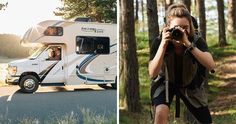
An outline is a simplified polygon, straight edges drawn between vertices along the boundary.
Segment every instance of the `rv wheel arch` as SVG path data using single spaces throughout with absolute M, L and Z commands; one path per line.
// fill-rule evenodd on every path
M 20 83 L 21 80 L 24 76 L 31 75 L 35 77 L 39 80 L 39 84 L 40 82 L 40 78 L 37 73 L 33 72 L 25 72 L 21 74 L 20 78 L 18 83 Z

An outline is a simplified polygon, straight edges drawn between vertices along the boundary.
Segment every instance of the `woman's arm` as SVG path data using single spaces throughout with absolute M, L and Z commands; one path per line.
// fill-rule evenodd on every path
M 200 63 L 210 71 L 214 69 L 215 68 L 215 64 L 212 56 L 209 52 L 204 52 L 199 49 L 196 47 L 194 47 L 191 51 L 191 52 L 198 61 Z M 191 43 L 188 39 L 186 34 L 186 30 L 180 27 L 177 28 L 180 29 L 184 35 L 183 36 L 182 42 L 184 46 L 185 45 L 188 49 L 191 45 Z
M 149 62 L 148 71 L 149 69 L 149 74 L 150 78 L 155 78 L 158 74 L 162 66 L 163 60 L 167 45 L 168 45 L 168 41 L 170 41 L 170 32 L 166 31 L 168 30 L 168 27 L 166 27 L 163 29 L 161 42 L 159 47 L 156 53 L 154 58 L 150 61 Z
M 149 68 L 148 66 L 150 78 L 155 78 L 159 72 L 161 68 L 163 61 L 164 55 L 166 48 L 166 46 L 162 43 L 161 43 L 155 56 L 153 59 L 154 60 L 149 61 Z
M 212 56 L 209 52 L 203 52 L 196 47 L 195 48 L 194 47 L 192 51 L 191 49 L 191 52 L 194 56 L 199 62 L 200 63 L 210 71 L 214 69 L 215 68 L 215 64 Z

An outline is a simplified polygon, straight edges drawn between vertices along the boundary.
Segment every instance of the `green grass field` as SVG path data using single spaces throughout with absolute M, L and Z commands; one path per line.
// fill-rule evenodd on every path
M 52 116 L 50 119 L 40 120 L 37 118 L 28 116 L 21 118 L 20 118 L 17 120 L 13 120 L 9 119 L 7 115 L 4 115 L 0 114 L 0 124 L 12 124 L 16 123 L 21 124 L 116 124 L 117 120 L 116 119 L 116 114 L 112 113 L 108 116 L 110 117 L 105 117 L 104 114 L 97 114 L 94 112 L 88 109 L 82 108 L 82 109 L 75 111 L 76 112 L 72 111 L 69 113 L 64 114 L 66 115 L 60 116 Z M 80 116 L 76 113 L 80 110 L 82 114 Z
M 147 33 L 136 33 L 136 39 L 138 52 L 139 71 L 140 91 L 140 95 L 142 107 L 142 112 L 140 113 L 129 113 L 124 110 L 120 110 L 120 121 L 122 124 L 137 123 L 152 123 L 152 120 L 150 114 L 150 99 L 149 95 L 150 81 L 147 68 L 148 67 L 149 55 L 148 42 Z M 208 35 L 207 38 L 207 43 L 209 47 L 209 50 L 217 64 L 223 61 L 224 61 L 225 57 L 236 55 L 236 40 L 231 39 L 227 39 L 227 43 L 230 44 L 222 48 L 218 47 L 217 42 L 218 38 L 213 36 L 214 35 Z M 224 83 L 223 79 L 217 78 L 219 74 L 219 73 L 215 72 L 217 73 L 211 74 L 209 76 L 209 102 L 212 102 L 217 96 L 222 89 L 220 87 L 219 89 L 219 84 Z M 221 111 L 225 114 L 212 114 L 214 124 L 226 123 L 230 124 L 231 123 L 236 123 L 235 121 L 236 115 L 236 109 L 232 107 L 227 110 L 223 110 Z M 172 124 L 180 124 L 184 123 L 183 120 L 183 113 L 180 114 L 182 115 L 180 119 L 175 119 L 174 117 L 175 107 L 174 109 L 174 104 L 172 104 L 171 109 L 171 113 L 169 119 L 169 123 Z M 120 82 L 120 106 L 124 105 L 123 104 L 124 95 L 123 88 L 123 82 Z M 181 107 L 182 110 L 185 107 Z M 180 111 L 183 112 L 183 110 Z

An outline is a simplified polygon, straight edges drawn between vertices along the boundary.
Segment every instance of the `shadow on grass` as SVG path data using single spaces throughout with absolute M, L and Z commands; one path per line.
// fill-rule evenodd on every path
M 213 57 L 216 61 L 223 59 L 225 58 L 223 57 L 226 57 L 234 55 L 236 52 L 236 46 L 234 45 L 228 44 L 230 45 L 228 45 L 224 47 L 219 47 L 218 45 L 214 45 L 209 47 L 209 50 Z
M 214 114 L 212 115 L 213 121 L 214 124 L 235 124 L 236 122 L 236 113 L 234 112 L 235 113 L 230 113 L 218 114 Z

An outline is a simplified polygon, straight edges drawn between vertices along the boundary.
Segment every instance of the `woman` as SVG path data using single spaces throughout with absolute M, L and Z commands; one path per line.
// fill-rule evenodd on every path
M 191 16 L 189 12 L 183 4 L 172 4 L 168 9 L 166 15 L 166 27 L 164 27 L 161 36 L 154 40 L 150 49 L 149 74 L 153 81 L 151 87 L 151 91 L 152 103 L 155 107 L 155 124 L 166 124 L 168 119 L 169 109 L 171 103 L 175 94 L 176 96 L 176 103 L 177 117 L 179 110 L 179 98 L 181 98 L 189 110 L 196 118 L 200 123 L 212 123 L 212 121 L 209 110 L 207 104 L 207 98 L 203 86 L 206 77 L 205 73 L 205 69 L 212 70 L 215 68 L 214 60 L 208 50 L 207 46 L 205 42 L 201 37 L 197 36 L 193 26 Z M 174 28 L 175 32 L 172 32 Z

